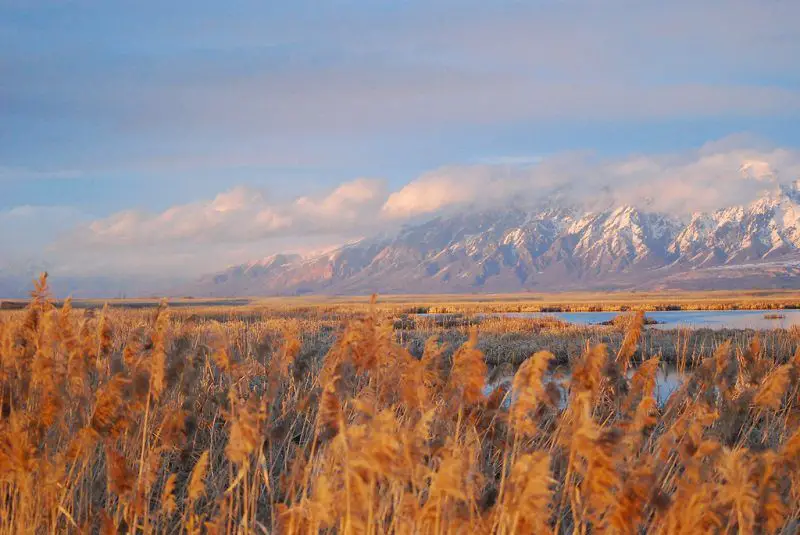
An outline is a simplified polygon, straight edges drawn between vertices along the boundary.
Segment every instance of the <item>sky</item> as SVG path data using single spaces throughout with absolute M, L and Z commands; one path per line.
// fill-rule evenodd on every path
M 555 189 L 589 195 L 611 191 L 618 200 L 682 214 L 746 201 L 770 181 L 800 179 L 800 31 L 800 2 L 793 0 L 572 0 L 510 1 L 434 0 L 304 1 L 0 0 L 0 274 L 45 263 L 55 275 L 201 274 L 279 251 L 312 252 L 452 209 L 540 197 Z

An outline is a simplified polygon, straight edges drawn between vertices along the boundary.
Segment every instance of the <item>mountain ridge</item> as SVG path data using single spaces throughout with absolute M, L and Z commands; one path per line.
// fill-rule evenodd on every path
M 401 293 L 455 293 L 584 290 L 679 289 L 732 289 L 748 287 L 800 287 L 800 186 L 796 183 L 769 191 L 748 205 L 726 207 L 710 213 L 697 213 L 686 220 L 625 204 L 598 210 L 549 202 L 530 209 L 516 207 L 440 216 L 404 228 L 393 235 L 367 238 L 319 255 L 308 256 L 279 254 L 206 276 L 180 289 L 181 294 L 204 296 Z

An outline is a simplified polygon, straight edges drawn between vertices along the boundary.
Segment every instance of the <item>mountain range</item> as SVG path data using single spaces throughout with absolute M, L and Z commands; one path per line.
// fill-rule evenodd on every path
M 396 234 L 370 237 L 318 255 L 277 254 L 208 275 L 177 290 L 182 295 L 214 296 L 399 293 L 498 293 L 528 291 L 679 289 L 799 288 L 800 278 L 800 183 L 779 186 L 747 205 L 729 207 L 710 213 L 697 213 L 685 219 L 629 205 L 607 206 L 599 210 L 553 200 L 528 209 L 511 208 L 461 212 L 406 226 Z

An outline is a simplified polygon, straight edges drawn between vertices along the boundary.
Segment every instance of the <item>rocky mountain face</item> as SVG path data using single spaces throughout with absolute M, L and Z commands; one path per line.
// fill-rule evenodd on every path
M 200 296 L 396 293 L 452 293 L 580 290 L 585 289 L 722 289 L 762 287 L 800 287 L 800 188 L 793 184 L 771 192 L 749 205 L 729 207 L 712 213 L 699 213 L 686 220 L 625 205 L 591 212 L 576 206 L 545 206 L 533 210 L 507 209 L 440 217 L 405 228 L 394 236 L 361 240 L 320 256 L 277 255 L 205 277 L 181 291 Z

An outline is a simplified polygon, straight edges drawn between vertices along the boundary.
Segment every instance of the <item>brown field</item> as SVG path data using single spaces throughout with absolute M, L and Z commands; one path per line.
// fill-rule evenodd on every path
M 688 292 L 682 291 L 648 292 L 586 292 L 450 295 L 382 295 L 378 308 L 387 312 L 450 313 L 526 312 L 624 311 L 629 310 L 775 310 L 800 308 L 800 290 L 739 290 L 731 291 Z M 365 311 L 370 304 L 371 296 L 319 296 L 287 297 L 197 298 L 185 297 L 169 298 L 168 302 L 171 308 L 214 309 L 229 309 L 236 312 L 247 310 L 306 310 L 350 313 L 355 310 Z M 72 301 L 73 308 L 101 308 L 107 304 L 114 308 L 157 308 L 161 302 L 161 298 L 140 298 L 136 299 L 76 299 Z M 17 309 L 26 305 L 27 301 L 16 299 L 0 300 L 0 309 Z
M 796 533 L 800 527 L 800 331 L 659 331 L 643 327 L 641 314 L 626 314 L 611 326 L 575 327 L 553 319 L 475 318 L 472 313 L 527 307 L 646 308 L 664 305 L 781 308 L 800 302 L 796 294 L 770 293 L 696 295 L 642 294 L 637 302 L 612 296 L 559 297 L 560 301 L 502 297 L 495 301 L 386 299 L 375 305 L 363 300 L 258 300 L 242 306 L 204 302 L 189 307 L 79 309 L 69 302 L 53 305 L 43 279 L 26 309 L 0 312 L 0 533 L 597 533 Z M 684 374 L 681 386 L 662 404 L 657 400 L 654 387 L 667 363 Z M 413 317 L 415 310 L 464 314 L 459 316 Z

